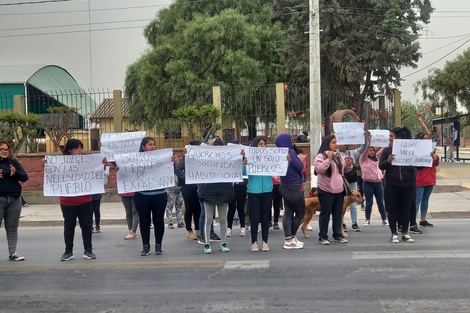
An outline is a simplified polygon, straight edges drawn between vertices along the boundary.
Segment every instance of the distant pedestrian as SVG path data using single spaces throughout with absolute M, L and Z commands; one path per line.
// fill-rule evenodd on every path
M 168 222 L 168 229 L 174 229 L 173 220 L 173 207 L 175 208 L 175 212 L 177 224 L 177 228 L 181 228 L 185 227 L 183 220 L 182 210 L 183 206 L 183 196 L 181 192 L 180 187 L 178 185 L 171 187 L 167 188 L 167 197 L 166 215 Z M 173 165 L 175 170 L 178 163 L 180 159 L 179 159 L 178 155 L 174 154 L 172 158 Z
M 92 232 L 95 233 L 100 233 L 102 232 L 100 224 L 101 219 L 100 208 L 102 196 L 102 194 L 93 194 L 92 197 L 92 206 L 93 210 L 92 217 L 92 226 L 93 224 L 93 216 L 94 214 L 95 226 L 96 227 L 92 227 Z
M 8 142 L 4 140 L 0 140 L 0 227 L 3 220 L 4 222 L 9 253 L 9 260 L 14 261 L 22 261 L 26 259 L 16 251 L 17 246 L 19 221 L 22 208 L 21 195 L 22 187 L 20 183 L 28 180 L 28 176 L 19 161 L 13 158 L 10 152 L 10 146 Z

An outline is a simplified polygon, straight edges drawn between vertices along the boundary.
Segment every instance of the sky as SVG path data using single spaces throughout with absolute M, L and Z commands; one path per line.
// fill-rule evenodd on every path
M 173 0 L 0 0 L 0 65 L 57 65 L 66 69 L 84 89 L 123 89 L 126 67 L 136 61 L 149 47 L 143 35 L 143 29 L 155 16 L 158 10 L 170 4 Z M 401 74 L 404 79 L 400 88 L 402 92 L 402 99 L 416 102 L 421 100 L 421 94 L 415 95 L 413 86 L 417 81 L 426 77 L 432 68 L 443 68 L 446 61 L 450 61 L 470 47 L 470 30 L 466 30 L 470 24 L 470 0 L 430 0 L 435 10 L 431 18 L 431 23 L 425 26 L 425 30 L 420 38 L 421 50 L 423 57 L 418 63 L 418 69 L 406 68 L 402 69 Z

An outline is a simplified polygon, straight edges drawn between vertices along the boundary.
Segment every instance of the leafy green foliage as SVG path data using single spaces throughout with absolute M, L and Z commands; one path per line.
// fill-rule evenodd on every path
M 216 108 L 211 105 L 206 105 L 198 106 L 188 105 L 172 111 L 172 113 L 175 117 L 177 121 L 185 124 L 188 130 L 189 134 L 192 139 L 197 139 L 203 142 L 207 141 L 209 137 L 215 134 L 215 132 L 221 128 L 221 125 L 217 121 L 221 114 L 220 110 Z
M 402 104 L 402 125 L 409 128 L 413 136 L 420 132 L 426 131 L 417 118 L 417 114 L 426 110 L 433 107 L 431 103 L 427 102 L 419 103 L 415 105 L 408 101 L 404 101 Z M 432 128 L 432 123 L 433 119 L 438 118 L 432 111 L 421 114 L 422 121 L 430 131 Z
M 36 152 L 37 143 L 36 140 L 38 132 L 38 125 L 40 118 L 38 115 L 31 113 L 25 115 L 16 113 L 2 113 L 0 116 L 0 137 L 10 143 L 12 153 L 16 155 L 21 148 L 25 144 L 31 148 L 33 152 Z

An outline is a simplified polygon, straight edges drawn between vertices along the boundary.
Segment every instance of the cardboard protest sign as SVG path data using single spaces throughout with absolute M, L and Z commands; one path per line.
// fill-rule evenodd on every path
M 188 145 L 186 148 L 187 152 L 185 155 L 185 180 L 187 184 L 206 183 L 229 182 L 242 182 L 243 180 L 242 174 L 243 158 L 241 154 L 242 147 L 238 145 L 222 146 L 192 146 Z
M 352 144 L 365 144 L 364 131 L 364 124 L 357 122 L 341 122 L 339 123 L 333 123 L 333 127 L 335 135 L 337 142 L 337 144 L 341 145 Z
M 369 130 L 370 133 L 372 137 L 370 146 L 373 147 L 388 147 L 390 144 L 390 140 L 389 135 L 390 137 L 390 131 L 388 130 L 380 130 L 377 129 L 373 130 Z
M 268 147 L 245 147 L 244 149 L 247 160 L 246 171 L 247 175 L 264 176 L 285 176 L 287 171 L 288 165 L 287 154 L 288 156 L 288 148 Z
M 401 166 L 411 166 L 428 167 L 432 167 L 432 163 L 433 161 L 431 156 L 432 148 L 432 144 L 431 140 L 407 139 L 394 139 L 393 142 L 392 154 L 394 154 L 395 158 L 392 162 L 392 165 Z
M 77 196 L 104 193 L 104 167 L 101 154 L 82 154 L 80 155 L 46 155 L 46 163 L 44 166 L 44 196 Z
M 117 172 L 117 181 L 118 193 L 124 193 L 154 190 L 175 186 L 175 177 L 173 163 L 171 160 L 173 153 L 171 147 L 166 149 L 162 149 L 149 151 L 116 155 L 116 163 L 119 169 Z
M 139 152 L 141 142 L 147 132 L 143 131 L 138 132 L 133 132 L 111 133 L 103 133 L 100 140 L 101 146 L 100 151 L 103 156 L 106 157 L 107 161 L 111 162 L 115 161 L 115 155 Z

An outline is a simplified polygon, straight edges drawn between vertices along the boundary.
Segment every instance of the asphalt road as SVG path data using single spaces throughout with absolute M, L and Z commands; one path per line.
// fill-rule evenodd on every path
M 239 229 L 234 229 L 235 236 L 228 239 L 232 252 L 222 253 L 215 249 L 213 255 L 203 255 L 201 244 L 184 240 L 184 229 L 166 230 L 163 247 L 164 255 L 140 257 L 141 240 L 124 241 L 125 226 L 104 227 L 103 233 L 94 235 L 93 242 L 97 260 L 85 260 L 81 258 L 82 248 L 80 231 L 77 227 L 75 260 L 60 263 L 59 258 L 63 250 L 62 228 L 41 228 L 21 229 L 18 249 L 27 259 L 23 262 L 8 262 L 3 231 L 0 239 L 0 250 L 5 258 L 0 259 L 0 312 L 241 312 L 245 313 L 256 312 L 381 312 L 392 313 L 421 312 L 470 312 L 470 300 L 468 296 L 470 288 L 470 249 L 467 236 L 470 219 L 434 220 L 435 227 L 420 235 L 412 235 L 417 241 L 413 244 L 405 243 L 391 244 L 388 226 L 374 225 L 358 233 L 349 232 L 349 244 L 332 243 L 329 247 L 317 244 L 316 236 L 305 240 L 305 249 L 285 251 L 282 247 L 282 231 L 270 231 L 270 253 L 250 252 L 250 239 L 238 237 Z

